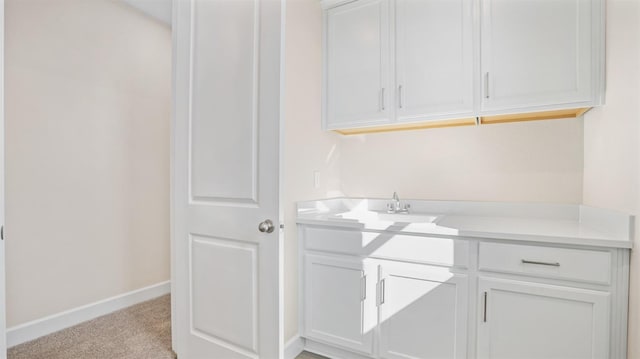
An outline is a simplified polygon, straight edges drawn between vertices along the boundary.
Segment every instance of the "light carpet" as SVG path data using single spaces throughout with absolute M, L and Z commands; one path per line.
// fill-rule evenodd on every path
M 8 359 L 172 359 L 176 357 L 171 349 L 171 321 L 170 294 L 103 316 L 14 347 L 8 349 Z M 322 359 L 323 357 L 303 351 L 296 359 Z
M 8 359 L 163 359 L 173 359 L 174 355 L 171 348 L 170 296 L 167 295 L 97 318 L 63 330 L 13 347 L 8 350 Z

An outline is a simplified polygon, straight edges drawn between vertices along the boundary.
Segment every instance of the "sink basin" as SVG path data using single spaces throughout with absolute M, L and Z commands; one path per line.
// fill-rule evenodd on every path
M 402 213 L 378 213 L 378 219 L 382 221 L 389 221 L 407 223 L 431 223 L 435 221 L 439 216 L 424 214 L 418 214 L 408 213 L 410 214 Z
M 338 219 L 358 220 L 362 222 L 371 221 L 406 223 L 432 223 L 439 217 L 436 215 L 413 213 L 392 213 L 369 211 L 351 211 L 328 216 L 331 218 Z

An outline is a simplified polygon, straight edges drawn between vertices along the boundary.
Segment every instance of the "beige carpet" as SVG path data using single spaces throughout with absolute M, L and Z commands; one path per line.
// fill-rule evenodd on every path
M 8 349 L 8 359 L 171 359 L 175 358 L 171 349 L 170 296 L 166 295 L 75 326 L 23 344 Z M 320 359 L 325 358 L 311 353 L 304 352 L 295 359 Z
M 170 296 L 166 295 L 78 325 L 8 349 L 8 359 L 158 359 L 169 359 L 174 358 L 171 346 L 170 309 Z
M 326 357 L 318 355 L 313 353 L 308 352 L 304 352 L 295 358 L 298 359 L 327 359 Z

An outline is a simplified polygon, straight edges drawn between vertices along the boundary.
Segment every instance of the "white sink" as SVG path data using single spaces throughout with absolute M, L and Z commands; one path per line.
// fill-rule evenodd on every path
M 361 222 L 373 221 L 405 223 L 433 223 L 438 217 L 437 215 L 414 213 L 392 213 L 369 211 L 351 211 L 328 216 L 331 218 L 340 219 L 357 220 Z
M 384 221 L 389 221 L 407 223 L 432 223 L 439 217 L 434 215 L 413 213 L 378 213 L 379 220 Z

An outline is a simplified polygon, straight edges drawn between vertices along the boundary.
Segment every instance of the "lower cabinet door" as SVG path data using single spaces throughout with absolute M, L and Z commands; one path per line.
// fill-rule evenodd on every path
M 375 291 L 377 275 L 376 268 L 368 259 L 324 256 L 318 255 L 305 255 L 304 311 L 305 309 L 304 328 L 305 337 L 360 352 L 369 355 L 373 355 L 373 341 L 377 318 Z
M 583 359 L 608 358 L 609 350 L 609 293 L 575 288 L 507 280 L 479 278 L 479 295 L 478 357 L 496 359 Z
M 467 336 L 468 280 L 466 276 L 451 273 L 449 269 L 415 264 L 386 262 L 380 264 L 379 300 L 380 326 L 380 358 L 467 358 Z

